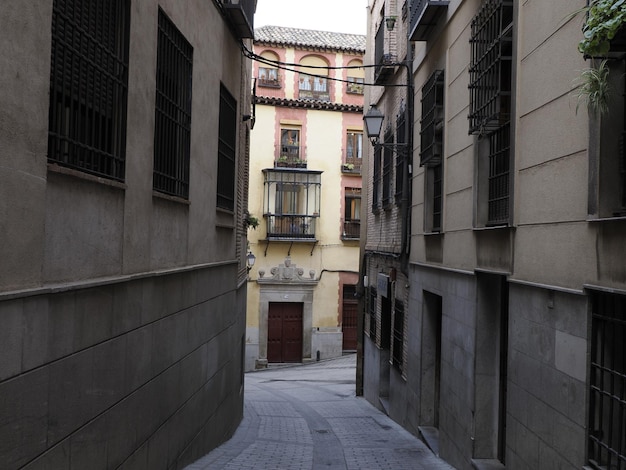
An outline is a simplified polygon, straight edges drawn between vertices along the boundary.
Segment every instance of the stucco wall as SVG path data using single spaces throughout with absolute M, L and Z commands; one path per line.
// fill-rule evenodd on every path
M 130 4 L 129 75 L 128 83 L 126 169 L 124 182 L 115 182 L 51 165 L 47 162 L 52 10 L 52 0 L 6 5 L 0 19 L 1 68 L 0 119 L 0 357 L 0 467 L 8 468 L 98 468 L 153 468 L 182 466 L 209 451 L 232 433 L 242 417 L 242 375 L 246 288 L 240 256 L 241 200 L 234 214 L 215 210 L 220 82 L 235 96 L 241 109 L 245 109 L 250 73 L 237 41 L 212 1 L 134 0 Z M 152 193 L 158 10 L 160 6 L 194 48 L 189 201 L 181 202 Z M 245 125 L 238 118 L 237 165 L 246 166 Z M 244 194 L 241 179 L 234 194 Z

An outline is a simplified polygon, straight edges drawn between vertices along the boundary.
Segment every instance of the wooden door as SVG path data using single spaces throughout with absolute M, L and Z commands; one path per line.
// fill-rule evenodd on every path
M 302 362 L 303 317 L 303 307 L 302 303 L 278 303 L 270 302 L 268 314 L 268 327 L 267 356 L 268 362 Z

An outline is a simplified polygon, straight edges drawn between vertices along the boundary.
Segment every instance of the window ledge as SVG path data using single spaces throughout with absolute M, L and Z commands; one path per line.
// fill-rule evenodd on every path
M 160 191 L 153 190 L 152 193 L 153 197 L 185 205 L 189 206 L 191 204 L 189 200 L 178 196 L 174 196 L 159 192 Z
M 512 229 L 516 228 L 512 225 L 508 224 L 504 224 L 504 225 L 491 226 L 477 227 L 473 227 L 472 230 L 476 232 L 487 231 Z
M 472 467 L 476 470 L 505 470 L 506 467 L 497 459 L 471 459 Z
M 616 216 L 614 217 L 590 218 L 587 218 L 587 222 L 592 223 L 614 222 L 617 221 L 626 221 L 626 216 Z
M 430 237 L 443 236 L 443 232 L 441 231 L 430 231 L 428 232 L 424 232 L 423 235 L 427 237 Z
M 126 183 L 90 174 L 80 170 L 66 167 L 53 163 L 47 163 L 48 172 L 66 175 L 93 182 L 118 189 L 125 190 L 127 189 Z

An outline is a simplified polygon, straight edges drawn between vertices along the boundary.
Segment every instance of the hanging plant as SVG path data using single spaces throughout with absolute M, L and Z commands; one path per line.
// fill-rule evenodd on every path
M 611 48 L 611 42 L 626 22 L 626 0 L 591 0 L 589 5 L 575 13 L 587 12 L 587 17 L 583 26 L 583 38 L 579 43 L 578 50 L 587 57 L 606 57 Z
M 259 219 L 248 212 L 246 212 L 244 218 L 243 223 L 244 221 L 244 228 L 246 229 L 253 228 L 255 231 L 259 224 Z
M 610 71 L 605 58 L 599 63 L 598 67 L 593 67 L 586 69 L 581 72 L 576 90 L 578 101 L 576 109 L 577 111 L 581 102 L 586 102 L 588 109 L 592 112 L 598 115 L 608 113 L 610 88 L 608 80 Z

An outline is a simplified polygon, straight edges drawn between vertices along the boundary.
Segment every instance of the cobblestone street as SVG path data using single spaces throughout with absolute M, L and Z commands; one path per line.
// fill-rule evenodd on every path
M 453 468 L 433 455 L 425 445 L 363 399 L 355 396 L 355 354 L 337 359 L 303 366 L 276 368 L 245 374 L 245 405 L 244 418 L 233 438 L 190 466 L 185 470 L 244 469 L 346 469 L 432 470 Z

